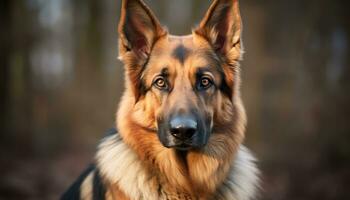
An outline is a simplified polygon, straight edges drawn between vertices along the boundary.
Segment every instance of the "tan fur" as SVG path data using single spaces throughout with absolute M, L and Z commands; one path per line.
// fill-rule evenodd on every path
M 106 200 L 112 200 L 116 199 L 121 200 L 129 200 L 131 199 L 127 197 L 121 189 L 116 185 L 109 185 L 108 189 L 105 196 Z
M 126 88 L 118 110 L 116 123 L 121 137 L 107 140 L 101 144 L 97 157 L 97 162 L 102 174 L 110 182 L 109 195 L 122 199 L 234 199 L 247 200 L 254 196 L 257 182 L 254 160 L 246 150 L 242 150 L 246 121 L 246 117 L 239 90 L 240 81 L 239 62 L 241 55 L 241 24 L 237 0 L 215 0 L 200 25 L 190 36 L 173 36 L 167 33 L 161 26 L 148 7 L 141 0 L 124 0 L 122 4 L 121 22 L 119 26 L 120 40 L 119 48 L 120 52 L 120 58 L 125 65 Z M 171 107 L 189 107 L 200 110 L 202 115 L 211 116 L 211 126 L 213 131 L 207 144 L 203 148 L 189 151 L 184 155 L 180 155 L 176 150 L 165 148 L 160 142 L 156 134 L 157 126 L 157 119 L 169 111 Z M 193 91 L 192 86 L 197 68 L 203 66 L 208 67 L 217 84 L 227 84 L 230 95 L 226 92 L 212 89 L 207 91 L 207 98 L 197 96 Z M 150 85 L 154 75 L 161 70 L 164 66 L 168 66 L 170 83 L 174 86 L 172 92 L 165 96 L 152 89 L 143 94 L 139 87 L 143 84 Z M 180 45 L 187 49 L 186 58 L 182 61 L 174 58 L 171 53 Z M 243 179 L 237 184 L 235 178 L 241 176 L 248 179 L 246 185 Z M 243 185 L 249 194 L 240 191 L 236 188 Z M 250 171 L 239 168 L 241 163 L 236 162 L 243 162 Z M 130 39 L 128 34 L 135 35 L 138 39 Z M 141 17 L 142 23 L 135 21 L 135 17 Z M 220 71 L 224 72 L 224 78 L 221 77 Z M 124 162 L 130 165 L 125 167 Z M 224 27 L 221 23 L 226 23 Z M 146 82 L 141 83 L 141 79 Z M 129 166 L 130 171 L 126 171 Z

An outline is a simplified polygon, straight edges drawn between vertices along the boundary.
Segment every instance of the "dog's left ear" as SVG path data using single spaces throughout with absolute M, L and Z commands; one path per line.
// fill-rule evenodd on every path
M 239 9 L 239 5 L 238 0 L 214 0 L 214 1 L 207 12 L 204 18 L 201 22 L 199 26 L 194 32 L 204 37 L 209 41 L 216 52 L 224 56 L 228 56 L 235 60 L 240 58 L 241 44 L 241 19 Z
M 157 19 L 147 5 L 141 0 L 122 0 L 121 14 L 118 28 L 119 36 L 119 53 L 121 58 L 127 52 L 132 52 L 140 60 L 147 58 L 149 55 L 153 45 L 157 39 L 166 33 L 166 32 L 161 26 Z

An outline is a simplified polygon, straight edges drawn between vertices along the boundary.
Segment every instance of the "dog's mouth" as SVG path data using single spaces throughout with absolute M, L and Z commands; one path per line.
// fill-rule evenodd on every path
M 178 143 L 180 144 L 171 145 L 173 146 L 168 146 L 168 148 L 173 148 L 180 151 L 186 151 L 190 150 L 194 148 L 191 144 L 183 143 Z
M 207 134 L 199 134 L 196 136 L 194 136 L 185 140 L 182 140 L 172 136 L 170 133 L 162 134 L 162 132 L 158 132 L 158 134 L 160 141 L 164 147 L 169 148 L 170 148 L 181 151 L 187 151 L 197 149 L 199 149 L 206 145 L 207 141 L 208 138 L 203 136 Z

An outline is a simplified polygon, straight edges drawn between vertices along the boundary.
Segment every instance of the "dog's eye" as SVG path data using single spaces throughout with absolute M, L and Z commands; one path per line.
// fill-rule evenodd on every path
M 161 89 L 165 89 L 167 88 L 167 84 L 165 79 L 163 77 L 159 77 L 155 79 L 154 84 L 157 88 Z
M 199 88 L 201 89 L 205 89 L 209 88 L 212 84 L 212 80 L 210 78 L 206 77 L 202 77 L 200 80 L 199 84 Z

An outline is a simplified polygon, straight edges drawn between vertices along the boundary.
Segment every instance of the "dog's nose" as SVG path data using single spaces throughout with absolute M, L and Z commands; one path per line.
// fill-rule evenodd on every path
M 184 141 L 191 138 L 197 131 L 197 122 L 193 119 L 189 117 L 176 117 L 170 120 L 170 132 L 174 137 L 183 141 Z

